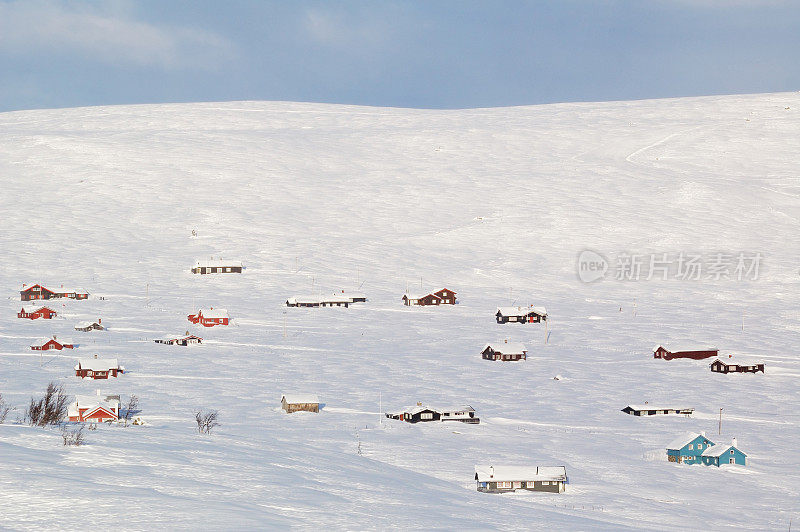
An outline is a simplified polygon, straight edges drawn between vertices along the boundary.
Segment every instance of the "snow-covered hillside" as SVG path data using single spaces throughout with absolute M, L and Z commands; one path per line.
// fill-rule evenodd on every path
M 447 111 L 388 109 L 316 104 L 249 102 L 80 108 L 0 114 L 0 289 L 0 394 L 17 409 L 0 428 L 0 528 L 301 528 L 592 529 L 786 529 L 791 518 L 800 522 L 800 236 L 800 93 Z M 31 396 L 40 394 L 51 380 L 73 394 L 104 392 L 139 395 L 145 427 L 99 426 L 81 447 L 64 447 L 58 432 L 14 423 Z M 478 463 L 566 466 L 570 481 L 565 494 L 485 494 L 476 492 L 473 466 Z M 665 444 L 692 429 L 723 443 L 735 436 L 750 461 L 746 468 L 682 466 L 666 462 Z M 724 355 L 763 360 L 766 374 L 720 375 L 709 372 L 707 360 L 653 360 L 653 344 L 686 339 L 718 346 Z M 52 303 L 59 316 L 52 321 L 16 319 L 22 283 L 85 288 L 90 300 Z M 394 411 L 417 402 L 445 406 L 472 405 L 482 424 L 434 423 L 413 425 L 380 418 L 379 410 Z M 347 308 L 303 309 L 283 306 L 287 296 L 360 288 L 370 300 Z M 649 277 L 650 257 L 667 255 L 672 268 L 681 252 L 703 257 L 702 280 Z M 101 384 L 73 376 L 76 358 L 96 355 L 119 359 L 127 373 Z M 731 274 L 706 280 L 713 256 L 761 256 L 757 278 Z M 549 323 L 528 325 L 494 323 L 496 306 L 546 305 Z M 485 344 L 503 338 L 526 343 L 530 353 L 526 362 L 489 362 L 478 355 Z M 438 308 L 404 308 L 401 296 L 422 289 L 455 289 L 460 304 Z M 696 416 L 639 418 L 619 412 L 626 404 L 647 402 L 696 408 Z M 315 392 L 324 404 L 319 414 L 284 414 L 278 407 L 283 392 Z M 195 260 L 213 256 L 243 261 L 245 273 L 203 277 L 188 272 Z M 588 248 L 608 260 L 607 278 L 587 284 L 578 278 L 578 255 Z M 186 314 L 209 306 L 228 309 L 234 324 L 210 329 L 189 324 Z M 80 348 L 41 354 L 28 349 L 34 338 L 54 335 L 71 337 Z M 209 436 L 196 434 L 193 416 L 200 409 L 218 409 L 222 425 Z M 182 347 L 154 344 L 153 338 L 188 330 L 205 338 L 201 346 Z M 643 259 L 640 279 L 615 280 L 626 253 Z M 109 331 L 76 333 L 74 323 L 100 317 Z

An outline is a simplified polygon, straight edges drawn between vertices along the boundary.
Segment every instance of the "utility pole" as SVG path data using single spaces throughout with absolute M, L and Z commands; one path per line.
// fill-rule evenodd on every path
M 549 335 L 548 330 L 548 319 L 545 319 L 545 343 L 548 344 Z
M 724 408 L 720 408 L 719 411 L 719 423 L 718 434 L 721 435 L 722 414 L 723 409 Z
M 286 312 L 284 309 L 283 314 L 283 338 L 286 338 L 287 334 L 286 327 Z

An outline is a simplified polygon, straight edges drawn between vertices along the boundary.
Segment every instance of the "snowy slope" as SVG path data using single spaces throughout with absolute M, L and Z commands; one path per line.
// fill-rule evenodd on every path
M 250 102 L 84 108 L 0 113 L 0 285 L 5 302 L 0 317 L 0 393 L 18 409 L 0 429 L 0 528 L 254 528 L 295 526 L 299 528 L 596 529 L 785 529 L 790 518 L 800 519 L 800 359 L 800 236 L 800 94 L 781 94 L 449 111 L 431 111 L 290 103 Z M 99 385 L 70 376 L 78 356 L 118 357 L 127 374 L 99 386 L 103 392 L 139 395 L 146 427 L 103 426 L 87 434 L 88 446 L 64 448 L 57 432 L 13 424 L 27 400 L 54 379 L 72 394 L 92 394 Z M 581 283 L 576 273 L 578 254 L 588 248 L 601 254 L 762 253 L 758 280 L 614 280 Z M 488 495 L 475 492 L 473 465 L 485 462 L 566 466 L 571 481 L 565 494 Z M 663 449 L 676 435 L 702 429 L 716 442 L 736 437 L 751 463 L 745 470 L 667 464 Z M 715 375 L 704 361 L 652 360 L 652 345 L 687 338 L 767 363 L 766 375 Z M 83 287 L 93 295 L 88 301 L 56 303 L 56 320 L 18 320 L 19 288 L 30 282 Z M 473 405 L 482 424 L 404 424 L 379 417 L 419 401 L 441 406 Z M 282 306 L 287 296 L 360 288 L 370 300 L 347 309 L 299 309 Z M 551 318 L 547 345 L 544 325 L 496 325 L 493 315 L 497 305 L 546 305 Z M 459 306 L 433 309 L 403 307 L 400 297 L 421 284 L 424 289 L 446 287 L 458 292 Z M 484 344 L 504 337 L 527 344 L 530 359 L 519 363 L 487 362 L 478 355 Z M 696 407 L 695 417 L 635 418 L 618 411 L 627 404 L 646 402 Z M 316 392 L 324 404 L 320 414 L 285 415 L 277 408 L 283 392 Z M 195 260 L 212 256 L 244 261 L 242 275 L 194 276 L 188 272 Z M 208 306 L 228 309 L 235 325 L 208 329 L 189 324 L 185 315 Z M 73 338 L 80 348 L 42 355 L 29 350 L 30 340 L 54 334 Z M 193 415 L 200 408 L 220 410 L 222 426 L 210 437 L 195 434 Z M 154 344 L 152 339 L 187 330 L 204 337 L 204 344 L 186 348 Z M 73 323 L 101 317 L 109 331 L 77 334 Z M 722 434 L 717 437 L 719 409 L 724 408 Z

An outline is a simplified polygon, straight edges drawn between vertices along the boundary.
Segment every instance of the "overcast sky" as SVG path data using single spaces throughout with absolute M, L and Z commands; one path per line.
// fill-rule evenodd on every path
M 800 0 L 560 0 L 523 2 L 505 1 L 284 1 L 156 0 L 126 1 L 0 0 L 0 111 L 41 108 L 136 103 L 241 100 L 286 100 L 429 108 L 485 107 L 572 101 L 618 100 L 717 94 L 790 91 L 800 89 Z

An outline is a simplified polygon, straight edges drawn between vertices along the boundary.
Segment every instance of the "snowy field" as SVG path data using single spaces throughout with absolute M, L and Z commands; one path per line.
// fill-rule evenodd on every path
M 0 529 L 244 529 L 288 527 L 303 529 L 534 529 L 783 530 L 800 524 L 800 93 L 446 111 L 391 109 L 296 103 L 246 102 L 84 108 L 0 113 L 0 294 L 0 392 L 15 409 L 0 429 Z M 63 384 L 69 394 L 137 394 L 146 427 L 99 426 L 81 447 L 63 447 L 58 431 L 16 424 L 32 394 L 40 395 L 50 380 Z M 566 465 L 570 481 L 565 493 L 484 494 L 475 491 L 474 464 Z M 650 255 L 683 253 L 701 255 L 706 269 L 713 254 L 761 256 L 757 279 L 725 275 L 718 279 L 646 278 Z M 665 445 L 686 431 L 704 431 L 716 443 L 736 437 L 750 464 L 746 468 L 682 466 L 666 462 Z M 685 338 L 717 346 L 725 356 L 764 361 L 766 374 L 712 375 L 707 360 L 653 360 L 653 345 Z M 16 319 L 22 283 L 83 288 L 92 294 L 88 301 L 51 302 L 60 315 L 52 321 Z M 419 402 L 444 406 L 473 405 L 482 424 L 436 423 L 411 425 L 379 416 Z M 347 308 L 285 308 L 286 297 L 360 287 L 370 300 Z M 117 357 L 127 372 L 115 381 L 83 381 L 73 375 L 78 356 Z M 545 305 L 550 315 L 547 343 L 544 324 L 495 324 L 496 306 Z M 400 301 L 407 286 L 414 291 L 455 289 L 460 304 L 439 308 L 407 308 Z M 479 357 L 484 344 L 504 338 L 527 343 L 527 362 L 488 362 Z M 243 261 L 242 275 L 198 276 L 188 272 L 195 259 L 213 256 Z M 315 392 L 324 404 L 319 414 L 284 414 L 278 406 L 282 392 Z M 693 417 L 634 418 L 619 409 L 644 402 L 697 409 Z M 589 248 L 609 260 L 607 278 L 588 284 L 578 278 L 577 255 Z M 228 309 L 234 324 L 209 329 L 189 324 L 185 315 L 208 306 Z M 31 341 L 55 334 L 81 344 L 75 351 L 33 353 Z M 623 253 L 644 257 L 640 279 L 616 280 L 617 260 Z M 193 417 L 198 409 L 218 409 L 222 425 L 210 435 L 197 435 Z M 156 345 L 152 339 L 188 330 L 205 338 L 199 347 Z M 98 318 L 110 330 L 80 334 L 73 324 Z

